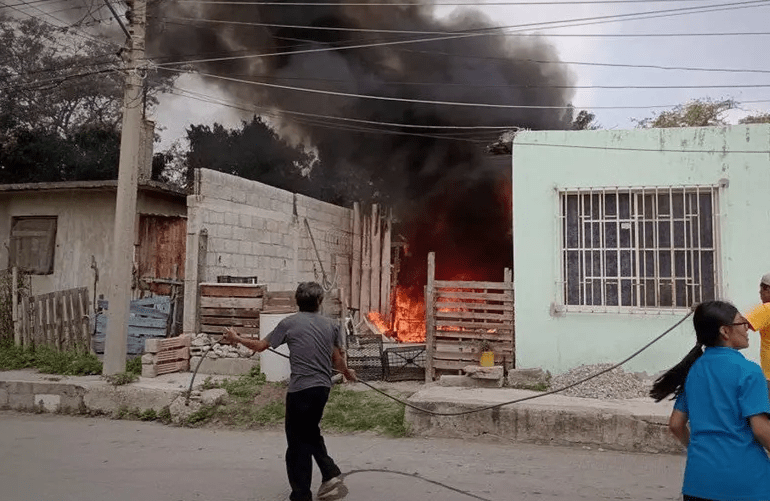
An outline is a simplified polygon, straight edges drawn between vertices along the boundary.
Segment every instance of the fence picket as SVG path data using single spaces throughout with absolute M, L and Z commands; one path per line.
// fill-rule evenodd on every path
M 19 305 L 20 311 L 19 321 L 21 333 L 21 342 L 23 347 L 38 346 L 48 346 L 58 350 L 83 349 L 87 351 L 91 349 L 91 338 L 88 313 L 89 309 L 88 287 L 63 290 L 36 296 L 22 297 Z

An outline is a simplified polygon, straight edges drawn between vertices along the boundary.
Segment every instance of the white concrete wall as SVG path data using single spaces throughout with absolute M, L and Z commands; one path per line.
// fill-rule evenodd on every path
M 559 373 L 582 364 L 619 361 L 664 331 L 683 315 L 682 311 L 650 311 L 646 314 L 570 312 L 555 316 L 551 314 L 551 304 L 557 301 L 560 276 L 560 223 L 557 218 L 559 188 L 703 185 L 714 185 L 724 178 L 730 183 L 722 192 L 721 238 L 722 294 L 743 311 L 759 302 L 758 285 L 761 275 L 770 271 L 770 195 L 770 154 L 722 153 L 680 153 L 660 150 L 695 150 L 720 152 L 730 150 L 770 150 L 770 125 L 755 125 L 718 128 L 700 128 L 570 132 L 560 131 L 527 132 L 516 135 L 513 158 L 514 200 L 514 260 L 516 304 L 516 353 L 518 367 L 540 367 Z M 655 373 L 674 365 L 694 344 L 693 324 L 689 321 L 627 365 L 627 370 Z M 752 335 L 750 348 L 744 352 L 749 358 L 758 359 L 759 335 Z
M 257 276 L 259 282 L 268 286 L 268 290 L 294 290 L 299 282 L 312 280 L 322 282 L 321 262 L 329 280 L 349 294 L 350 288 L 350 262 L 352 254 L 351 210 L 256 182 L 211 170 L 203 169 L 196 173 L 196 194 L 188 197 L 188 230 L 185 294 L 185 332 L 194 331 L 194 312 L 197 302 L 197 282 L 215 282 L 219 275 Z M 205 229 L 208 235 L 205 264 L 198 277 L 198 240 L 200 232 Z M 304 222 L 307 218 L 321 260 L 319 264 Z
M 91 256 L 94 256 L 99 272 L 99 280 L 96 290 L 96 294 L 107 294 L 110 277 L 111 251 L 114 227 L 115 188 L 79 190 L 0 192 L 0 237 L 5 245 L 0 245 L 0 263 L 8 267 L 8 248 L 12 218 L 20 216 L 57 216 L 56 244 L 53 275 L 31 275 L 32 294 L 41 294 L 58 290 L 87 286 L 90 292 L 89 296 L 93 298 L 94 273 L 91 267 Z M 183 216 L 186 208 L 179 198 L 175 202 L 167 197 L 142 192 L 138 198 L 137 211 L 143 214 L 155 214 L 173 216 Z

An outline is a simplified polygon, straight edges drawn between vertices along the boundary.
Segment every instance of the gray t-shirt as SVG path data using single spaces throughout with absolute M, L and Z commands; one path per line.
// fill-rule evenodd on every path
M 285 343 L 288 345 L 291 374 L 288 392 L 294 392 L 313 387 L 331 387 L 332 365 L 332 353 L 334 347 L 342 347 L 342 341 L 338 324 L 319 313 L 299 312 L 281 320 L 266 338 L 272 348 L 276 348 Z

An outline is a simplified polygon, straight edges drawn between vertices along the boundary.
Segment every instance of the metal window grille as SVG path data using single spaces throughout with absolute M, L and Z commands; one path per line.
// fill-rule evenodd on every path
M 688 307 L 695 303 L 716 298 L 718 286 L 718 186 L 695 186 L 689 187 L 614 188 L 587 188 L 559 190 L 559 210 L 561 241 L 562 305 L 580 310 L 613 307 L 620 309 L 675 309 Z

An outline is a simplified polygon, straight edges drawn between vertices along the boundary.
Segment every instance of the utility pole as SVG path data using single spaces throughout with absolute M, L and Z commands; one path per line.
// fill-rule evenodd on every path
M 126 77 L 124 97 L 117 194 L 115 213 L 111 268 L 109 278 L 108 306 L 107 315 L 108 322 L 103 369 L 104 375 L 111 375 L 125 371 L 130 300 L 134 251 L 137 193 L 137 181 L 140 158 L 140 148 L 142 120 L 142 97 L 143 79 L 140 73 L 140 66 L 144 58 L 145 42 L 146 0 L 127 0 L 128 10 L 126 15 L 129 21 L 129 45 L 125 67 Z

